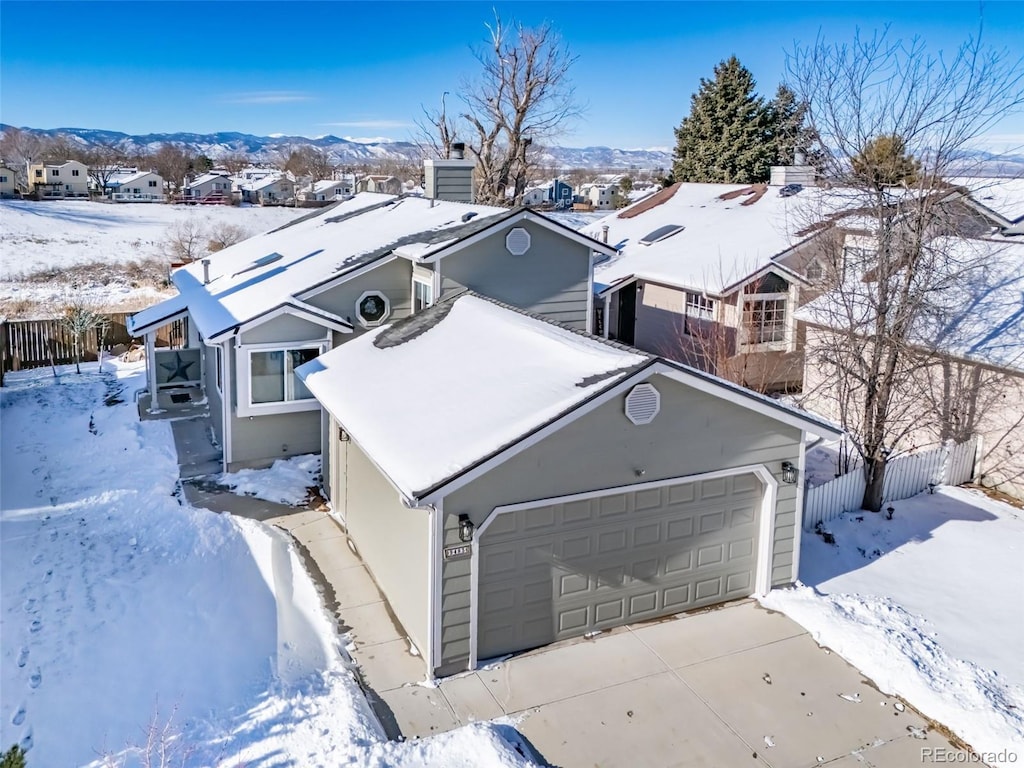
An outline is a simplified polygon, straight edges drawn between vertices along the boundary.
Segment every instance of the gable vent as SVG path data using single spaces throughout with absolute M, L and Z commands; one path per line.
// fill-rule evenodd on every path
M 531 237 L 529 232 L 525 228 L 518 227 L 510 230 L 506 237 L 506 249 L 513 255 L 519 256 L 525 254 L 529 249 L 531 245 Z
M 635 386 L 625 398 L 625 415 L 634 425 L 642 425 L 651 423 L 660 410 L 660 394 L 654 386 L 648 383 L 643 383 Z

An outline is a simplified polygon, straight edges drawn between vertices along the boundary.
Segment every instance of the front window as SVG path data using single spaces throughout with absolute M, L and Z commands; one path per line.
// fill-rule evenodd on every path
M 51 172 L 54 177 L 58 177 L 60 175 L 59 170 L 55 169 Z
M 701 294 L 687 292 L 684 322 L 684 330 L 686 334 L 691 335 L 697 333 L 700 327 L 699 321 L 710 321 L 714 319 L 714 301 Z
M 75 169 L 72 169 L 71 173 L 73 177 L 78 177 L 80 174 L 79 170 Z
M 432 305 L 433 303 L 433 288 L 432 283 L 413 278 L 413 313 L 418 312 Z
M 786 306 L 787 300 L 783 298 L 745 300 L 743 315 L 744 326 L 747 332 L 748 343 L 757 344 L 786 341 Z
M 282 350 L 250 351 L 250 391 L 252 404 L 264 404 L 289 402 L 312 399 L 312 395 L 295 373 L 296 368 L 316 358 L 321 353 L 318 347 Z

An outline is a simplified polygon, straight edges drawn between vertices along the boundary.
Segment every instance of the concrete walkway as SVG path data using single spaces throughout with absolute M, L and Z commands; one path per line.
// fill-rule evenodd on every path
M 202 506 L 260 519 L 289 531 L 299 546 L 332 614 L 351 640 L 347 648 L 359 668 L 369 699 L 391 738 L 423 737 L 471 722 L 506 716 L 551 766 L 834 766 L 838 768 L 904 768 L 922 763 L 922 749 L 948 749 L 952 763 L 958 750 L 918 714 L 894 698 L 880 694 L 870 682 L 837 655 L 819 647 L 799 625 L 748 600 L 705 612 L 616 629 L 593 638 L 568 641 L 493 663 L 481 669 L 424 686 L 425 665 L 411 647 L 366 568 L 350 546 L 344 529 L 324 511 L 301 510 L 186 485 L 187 496 Z

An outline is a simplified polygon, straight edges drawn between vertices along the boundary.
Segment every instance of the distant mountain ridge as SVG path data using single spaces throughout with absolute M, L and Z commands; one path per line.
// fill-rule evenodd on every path
M 221 132 L 205 134 L 184 132 L 135 135 L 111 130 L 64 127 L 52 129 L 20 128 L 20 130 L 43 137 L 66 136 L 84 145 L 112 144 L 130 153 L 153 152 L 169 142 L 191 152 L 204 154 L 212 159 L 238 153 L 248 154 L 256 161 L 269 159 L 304 145 L 310 145 L 328 152 L 338 164 L 371 162 L 381 160 L 421 160 L 421 149 L 415 143 L 400 141 L 358 141 L 330 135 L 313 138 L 298 136 L 259 136 L 238 132 Z M 629 150 L 604 147 L 549 147 L 543 149 L 541 163 L 556 169 L 584 168 L 591 169 L 651 170 L 671 167 L 671 153 L 659 150 Z M 0 123 L 0 132 L 13 126 Z

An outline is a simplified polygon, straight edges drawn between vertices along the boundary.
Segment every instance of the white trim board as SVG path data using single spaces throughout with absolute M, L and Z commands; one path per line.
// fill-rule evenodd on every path
M 337 276 L 317 285 L 294 294 L 295 298 L 305 301 L 351 280 L 366 274 L 379 267 L 394 261 L 398 257 L 393 254 L 388 254 Z
M 758 534 L 758 559 L 755 569 L 754 595 L 765 596 L 771 589 L 772 556 L 778 489 L 778 482 L 771 471 L 763 464 L 758 464 L 634 484 L 534 500 L 495 507 L 475 532 L 471 558 L 470 591 L 470 636 L 469 669 L 476 669 L 478 665 L 479 554 L 481 537 L 493 521 L 500 515 L 552 504 L 569 502 L 623 493 L 629 493 L 668 485 L 685 484 L 726 477 L 753 474 L 761 481 L 763 488 Z
M 260 326 L 276 318 L 286 314 L 300 318 L 320 327 L 342 333 L 352 333 L 353 329 L 352 325 L 338 316 L 315 307 L 297 299 L 289 299 L 273 309 L 253 319 L 236 326 L 223 330 L 209 337 L 207 341 L 215 343 L 235 337 Z

